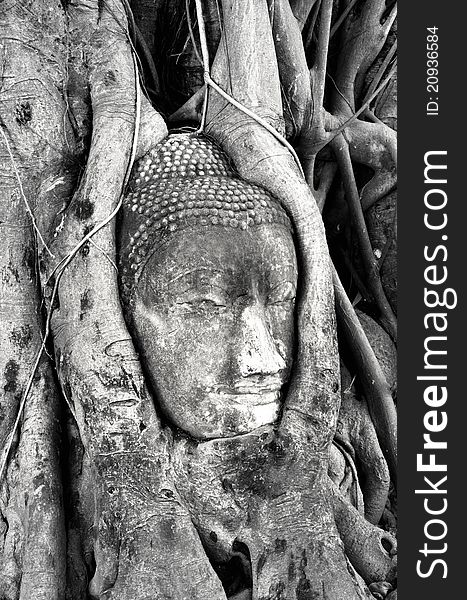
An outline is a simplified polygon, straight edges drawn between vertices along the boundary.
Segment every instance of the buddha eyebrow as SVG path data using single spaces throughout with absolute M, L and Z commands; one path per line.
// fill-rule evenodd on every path
M 170 284 L 182 279 L 187 276 L 200 271 L 205 271 L 218 273 L 222 273 L 222 271 L 221 270 L 210 267 L 197 266 L 184 272 L 179 274 L 175 277 L 169 280 L 168 283 Z
M 285 289 L 288 291 L 293 291 L 291 292 L 296 293 L 297 289 L 297 284 L 293 281 L 289 279 L 285 279 L 276 283 L 273 283 L 270 288 L 270 293 L 273 293 L 279 290 Z
M 285 278 L 287 279 L 282 279 L 276 282 L 272 282 L 271 289 L 275 289 L 281 287 L 285 285 L 289 285 L 293 288 L 295 289 L 297 287 L 296 283 L 293 279 Z

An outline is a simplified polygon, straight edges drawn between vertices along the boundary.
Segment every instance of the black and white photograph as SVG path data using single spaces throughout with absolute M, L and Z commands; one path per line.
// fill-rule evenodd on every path
M 448 414 L 457 359 L 448 343 L 460 299 L 451 261 L 455 240 L 447 183 L 451 153 L 441 138 L 456 109 L 447 106 L 448 32 L 437 17 L 399 18 L 394 0 L 0 0 L 0 600 L 387 600 L 449 597 L 448 538 L 459 521 L 449 520 L 447 481 Z M 398 193 L 397 151 L 400 139 L 404 182 Z M 406 103 L 398 108 L 398 83 Z M 399 108 L 404 131 L 398 135 Z

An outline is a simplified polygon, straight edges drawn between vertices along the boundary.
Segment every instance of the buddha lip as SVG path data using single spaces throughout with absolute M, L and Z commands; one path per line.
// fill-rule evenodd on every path
M 268 381 L 256 381 L 240 382 L 231 386 L 224 386 L 214 387 L 209 391 L 226 394 L 235 395 L 245 395 L 250 394 L 257 395 L 275 393 L 275 392 L 279 393 L 281 389 L 283 381 L 275 378 Z
M 234 395 L 249 395 L 247 394 L 255 395 L 259 395 L 275 393 L 279 394 L 280 390 L 280 386 L 268 387 L 243 386 L 241 387 L 237 387 L 233 389 L 226 390 L 226 389 L 219 390 L 220 392 L 229 394 Z
M 280 388 L 277 385 L 273 388 L 254 388 L 250 387 L 229 389 L 224 388 L 215 390 L 213 393 L 218 397 L 229 398 L 235 402 L 241 403 L 245 401 L 256 404 L 265 405 L 267 404 L 278 403 L 280 399 Z

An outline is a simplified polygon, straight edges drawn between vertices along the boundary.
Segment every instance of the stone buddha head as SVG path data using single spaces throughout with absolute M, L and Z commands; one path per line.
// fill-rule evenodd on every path
M 223 153 L 208 138 L 187 134 L 171 134 L 136 164 L 124 208 L 119 235 L 120 285 L 125 314 L 158 406 L 167 423 L 199 440 L 236 436 L 275 422 L 280 412 L 284 391 L 293 360 L 294 334 L 294 307 L 297 282 L 297 263 L 290 221 L 277 201 L 260 188 L 246 183 L 238 177 Z

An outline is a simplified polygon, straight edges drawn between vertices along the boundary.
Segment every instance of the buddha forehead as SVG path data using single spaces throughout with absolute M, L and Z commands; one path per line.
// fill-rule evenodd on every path
M 231 296 L 250 294 L 254 291 L 265 294 L 285 282 L 289 282 L 292 287 L 296 287 L 297 267 L 293 240 L 289 229 L 280 224 L 273 223 L 250 228 L 245 230 L 226 227 L 197 226 L 170 234 L 158 247 L 146 264 L 138 283 L 138 288 L 148 287 L 157 292 L 157 297 L 164 298 L 166 293 L 175 295 L 188 289 L 203 291 L 214 287 Z

